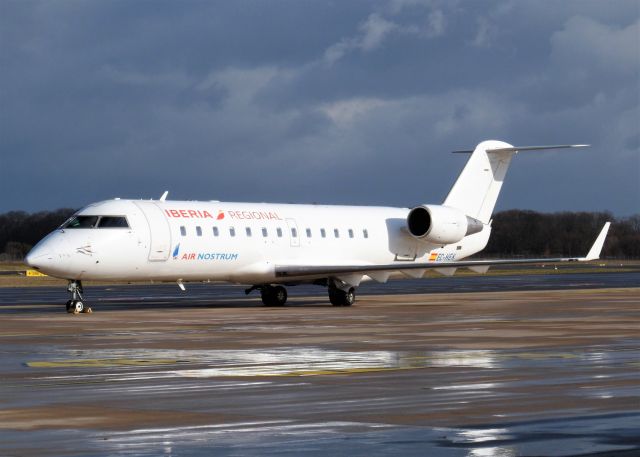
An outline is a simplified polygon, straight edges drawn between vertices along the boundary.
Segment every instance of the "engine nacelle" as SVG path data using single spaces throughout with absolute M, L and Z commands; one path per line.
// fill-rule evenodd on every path
M 483 228 L 483 223 L 476 219 L 467 216 L 457 209 L 444 206 L 434 205 L 421 205 L 410 210 L 407 219 L 407 229 L 412 236 L 423 241 L 441 245 L 455 243 L 463 239 L 465 236 L 480 232 Z

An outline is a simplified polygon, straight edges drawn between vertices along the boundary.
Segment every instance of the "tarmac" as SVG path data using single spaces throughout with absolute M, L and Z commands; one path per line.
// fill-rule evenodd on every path
M 76 315 L 64 313 L 65 290 L 49 287 L 0 289 L 0 456 L 144 455 L 155 456 L 333 455 L 361 456 L 404 455 L 507 457 L 549 455 L 640 456 L 640 272 L 628 273 L 448 278 L 363 285 L 354 307 L 331 307 L 321 287 L 290 288 L 290 307 L 263 308 L 257 295 L 244 296 L 241 286 L 189 284 L 185 294 L 174 285 L 86 287 L 85 295 L 95 313 Z

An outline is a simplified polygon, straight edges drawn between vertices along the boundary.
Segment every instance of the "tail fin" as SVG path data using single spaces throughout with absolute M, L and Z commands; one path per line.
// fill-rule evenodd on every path
M 513 147 L 505 142 L 491 140 L 482 142 L 476 147 L 461 173 L 453 186 L 443 204 L 447 206 L 462 210 L 466 215 L 479 220 L 485 224 L 489 222 L 494 208 L 505 176 L 514 152 L 509 149 Z M 486 150 L 506 148 L 508 151 L 490 152 Z
M 468 216 L 477 219 L 486 224 L 489 222 L 511 160 L 512 156 L 519 151 L 584 147 L 589 145 L 520 146 L 516 147 L 501 141 L 490 140 L 481 142 L 475 149 L 442 205 L 456 208 L 462 211 Z M 455 151 L 459 152 L 472 152 L 470 151 Z

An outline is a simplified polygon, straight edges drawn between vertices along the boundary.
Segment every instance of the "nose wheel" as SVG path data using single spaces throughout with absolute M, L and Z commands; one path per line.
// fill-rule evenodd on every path
M 84 304 L 84 300 L 82 296 L 83 290 L 81 281 L 69 281 L 68 285 L 67 290 L 71 295 L 71 299 L 67 301 L 66 306 L 66 312 L 76 314 L 83 313 L 91 313 L 92 309 Z

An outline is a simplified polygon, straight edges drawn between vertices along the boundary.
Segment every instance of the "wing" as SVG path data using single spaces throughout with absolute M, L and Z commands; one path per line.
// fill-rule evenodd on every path
M 599 258 L 605 240 L 610 226 L 610 222 L 606 222 L 588 253 L 585 257 L 561 258 L 540 258 L 505 260 L 476 260 L 445 262 L 421 262 L 417 263 L 399 262 L 391 264 L 326 265 L 275 265 L 275 274 L 277 278 L 294 278 L 331 276 L 355 274 L 375 276 L 381 273 L 405 272 L 409 273 L 431 269 L 443 270 L 447 275 L 447 270 L 455 269 L 461 267 L 468 267 L 477 271 L 486 270 L 487 267 L 495 265 L 507 265 L 576 262 L 595 260 Z

